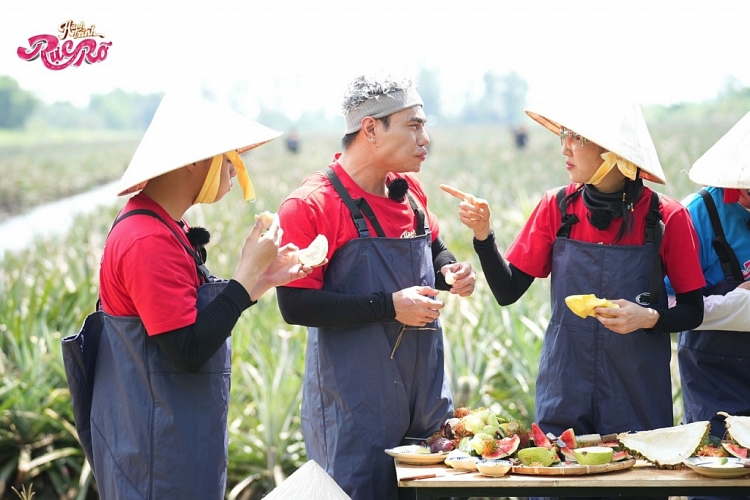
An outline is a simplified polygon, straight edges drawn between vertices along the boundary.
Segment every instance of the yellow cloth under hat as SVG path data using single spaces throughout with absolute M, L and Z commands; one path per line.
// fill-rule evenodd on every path
M 612 152 L 607 152 L 600 155 L 604 161 L 588 182 L 588 184 L 596 185 L 600 183 L 606 176 L 616 165 L 622 174 L 631 180 L 635 180 L 638 172 L 638 167 L 631 162 L 619 156 Z
M 237 172 L 237 178 L 243 192 L 244 200 L 249 201 L 255 200 L 255 196 L 254 189 L 245 165 L 238 153 L 233 150 L 225 153 L 214 156 L 207 175 L 201 190 L 194 203 L 202 203 L 209 204 L 215 202 L 220 184 L 221 174 L 221 168 L 224 154 L 232 162 Z

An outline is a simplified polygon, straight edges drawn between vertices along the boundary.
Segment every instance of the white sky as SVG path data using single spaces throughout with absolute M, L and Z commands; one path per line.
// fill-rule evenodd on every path
M 467 96 L 481 94 L 483 74 L 489 70 L 502 74 L 515 70 L 530 84 L 528 102 L 560 89 L 612 85 L 632 92 L 645 104 L 700 100 L 714 97 L 729 75 L 750 87 L 750 1 L 599 0 L 437 1 L 257 1 L 161 2 L 157 0 L 31 1 L 4 2 L 0 8 L 0 74 L 9 75 L 45 101 L 66 100 L 85 106 L 91 93 L 104 93 L 116 88 L 144 92 L 162 91 L 184 79 L 213 88 L 220 101 L 230 88 L 240 91 L 245 113 L 254 114 L 260 101 L 281 109 L 294 118 L 304 109 L 324 109 L 328 115 L 337 115 L 345 84 L 360 71 L 378 69 L 416 73 L 423 67 L 438 69 L 443 87 L 443 108 L 450 113 L 460 110 Z M 53 72 L 43 66 L 41 60 L 24 61 L 15 54 L 19 46 L 28 47 L 28 37 L 39 34 L 57 34 L 57 27 L 68 19 L 93 25 L 113 43 L 106 61 Z

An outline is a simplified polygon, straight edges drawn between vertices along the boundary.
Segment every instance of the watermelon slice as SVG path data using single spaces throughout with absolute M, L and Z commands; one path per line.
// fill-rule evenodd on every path
M 497 441 L 497 446 L 498 456 L 492 458 L 502 458 L 507 457 L 515 453 L 519 446 L 520 442 L 520 437 L 516 435 L 504 438 Z
M 744 459 L 746 459 L 748 454 L 748 449 L 728 443 L 722 443 L 722 445 L 732 456 Z
M 576 442 L 576 437 L 573 429 L 569 428 L 561 434 L 559 438 L 565 445 L 565 447 L 572 449 L 577 447 Z
M 541 429 L 535 422 L 532 422 L 531 427 L 532 433 L 532 437 L 536 446 L 550 449 L 554 446 L 549 439 Z
M 629 455 L 628 454 L 627 452 L 623 450 L 624 451 L 615 451 L 613 454 L 612 458 L 612 462 L 622 461 L 623 460 L 627 459 Z

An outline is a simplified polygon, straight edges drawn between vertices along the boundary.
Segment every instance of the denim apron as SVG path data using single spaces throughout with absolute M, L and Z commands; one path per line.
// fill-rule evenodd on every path
M 452 400 L 445 376 L 442 329 L 438 320 L 427 325 L 428 329 L 410 328 L 392 320 L 336 327 L 309 328 L 302 405 L 302 426 L 308 458 L 317 461 L 354 500 L 384 500 L 398 498 L 394 460 L 383 451 L 401 444 L 406 436 L 424 438 L 437 431 L 452 413 Z M 412 238 L 371 237 L 359 208 L 363 200 L 353 201 L 331 169 L 325 172 L 349 208 L 360 236 L 348 242 L 333 254 L 325 274 L 323 290 L 344 294 L 371 293 L 376 290 L 391 293 L 416 285 L 435 286 L 430 234 L 423 224 L 424 214 L 418 214 L 417 236 Z M 368 207 L 363 209 L 377 231 L 382 233 Z
M 718 410 L 733 415 L 750 416 L 750 374 L 748 368 L 750 361 L 750 339 L 747 332 L 699 330 L 679 333 L 678 356 L 684 407 L 684 421 L 688 423 L 698 421 L 711 421 L 711 435 L 722 438 L 726 432 L 724 417 L 717 415 Z M 725 279 L 704 289 L 704 295 L 724 295 L 735 288 L 744 281 L 736 255 L 724 238 L 724 232 L 710 194 L 704 197 L 716 237 L 713 245 L 724 270 Z
M 576 434 L 607 433 L 648 430 L 673 425 L 670 367 L 670 334 L 660 332 L 648 334 L 641 329 L 625 335 L 612 332 L 593 317 L 581 318 L 570 311 L 564 300 L 568 295 L 593 294 L 601 298 L 622 298 L 647 306 L 655 299 L 654 307 L 666 307 L 666 290 L 661 273 L 659 250 L 661 235 L 658 211 L 658 195 L 654 192 L 647 222 L 645 245 L 608 245 L 569 240 L 569 226 L 578 220 L 563 209 L 563 224 L 553 245 L 551 276 L 551 319 L 544 338 L 536 387 L 536 420 L 544 431 L 559 435 L 568 428 L 573 428 Z
M 185 372 L 176 367 L 147 333 L 139 317 L 114 317 L 99 310 L 87 317 L 80 334 L 63 339 L 63 354 L 76 424 L 84 451 L 92 467 L 100 496 L 104 500 L 155 500 L 173 498 L 219 500 L 225 497 L 228 444 L 227 423 L 231 367 L 231 336 L 197 373 Z M 198 288 L 197 309 L 202 309 L 220 293 L 226 283 L 211 277 L 201 262 L 199 269 L 207 281 Z

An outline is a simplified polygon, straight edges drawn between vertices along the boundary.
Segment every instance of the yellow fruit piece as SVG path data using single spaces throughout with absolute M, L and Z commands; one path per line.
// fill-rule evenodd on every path
M 313 267 L 322 264 L 327 255 L 328 249 L 328 241 L 325 235 L 320 234 L 315 238 L 307 248 L 299 251 L 298 256 L 299 261 L 304 265 Z
M 572 295 L 565 298 L 566 305 L 570 308 L 573 313 L 583 318 L 590 316 L 595 316 L 594 308 L 599 307 L 618 308 L 620 306 L 607 299 L 601 299 L 592 294 L 587 295 Z
M 255 215 L 255 220 L 261 220 L 263 224 L 263 230 L 268 230 L 270 227 L 276 214 L 266 211 L 265 211 Z

